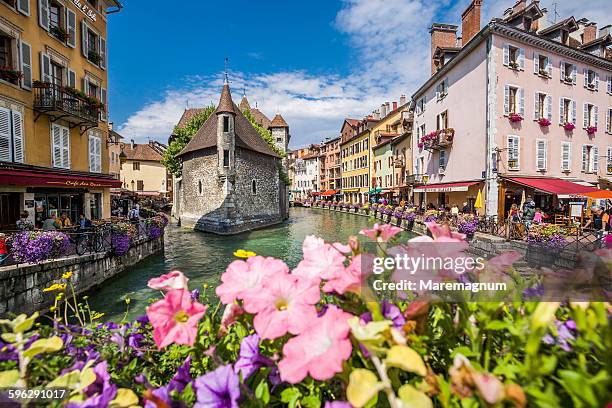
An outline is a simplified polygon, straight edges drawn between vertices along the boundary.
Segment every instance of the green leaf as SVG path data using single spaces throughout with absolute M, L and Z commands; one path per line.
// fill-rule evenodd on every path
M 255 390 L 255 395 L 257 399 L 262 401 L 266 406 L 269 402 L 270 398 L 269 387 L 267 382 L 265 379 L 260 381 Z
M 31 358 L 39 354 L 44 353 L 54 352 L 59 350 L 63 347 L 63 343 L 60 337 L 54 336 L 46 339 L 40 339 L 34 342 L 27 350 L 23 352 L 23 355 L 28 358 Z
M 285 389 L 281 393 L 281 401 L 288 404 L 289 407 L 295 407 L 298 400 L 301 396 L 301 392 L 297 388 L 293 387 Z
M 405 371 L 416 373 L 421 376 L 425 376 L 427 374 L 427 370 L 421 356 L 414 350 L 406 346 L 399 346 L 395 345 L 390 349 L 385 360 L 387 366 L 393 367 L 397 367 Z
M 321 402 L 317 396 L 313 395 L 310 395 L 305 397 L 300 400 L 300 405 L 305 408 L 320 408 L 321 404 Z
M 47 385 L 48 388 L 54 387 L 59 388 L 69 388 L 74 390 L 79 391 L 92 384 L 96 379 L 96 375 L 92 368 L 88 366 L 81 371 L 76 370 L 65 374 L 57 378 L 48 384 Z
M 508 329 L 509 323 L 507 322 L 497 320 L 493 320 L 488 323 L 485 327 L 486 330 L 491 330 L 496 331 Z
M 15 369 L 15 370 L 4 371 L 0 372 L 0 388 L 9 387 L 15 386 L 17 382 L 19 379 L 19 371 Z
M 22 333 L 27 331 L 31 329 L 34 323 L 38 317 L 38 312 L 35 312 L 32 316 L 28 318 L 25 314 L 20 315 L 14 320 L 15 324 L 13 331 L 16 333 Z M 17 322 L 18 318 L 20 320 Z
M 413 387 L 412 385 L 406 384 L 401 387 L 398 391 L 398 396 L 402 402 L 402 408 L 433 408 L 433 404 L 431 400 L 427 395 Z
M 116 398 L 111 401 L 110 406 L 120 408 L 127 408 L 138 405 L 139 401 L 138 397 L 131 389 L 121 388 L 117 390 Z

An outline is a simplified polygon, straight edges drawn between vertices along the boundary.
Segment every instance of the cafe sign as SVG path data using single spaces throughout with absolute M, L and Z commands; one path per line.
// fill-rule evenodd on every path
M 91 8 L 91 7 L 84 3 L 86 1 L 84 0 L 72 0 L 75 6 L 84 14 L 90 19 L 95 22 L 96 22 L 97 16 L 96 11 Z
M 106 187 L 110 185 L 106 184 L 103 184 L 91 181 L 75 180 L 68 180 L 64 181 L 51 181 L 46 184 L 56 184 L 63 185 L 71 187 Z

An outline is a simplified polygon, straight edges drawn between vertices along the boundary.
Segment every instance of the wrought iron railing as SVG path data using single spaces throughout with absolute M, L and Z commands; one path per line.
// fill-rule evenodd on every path
M 61 86 L 50 83 L 39 83 L 34 85 L 35 92 L 34 109 L 44 113 L 63 114 L 69 122 L 70 117 L 76 118 L 89 123 L 97 124 L 99 117 L 100 107 L 95 102 L 86 99 L 75 91 L 71 91 Z

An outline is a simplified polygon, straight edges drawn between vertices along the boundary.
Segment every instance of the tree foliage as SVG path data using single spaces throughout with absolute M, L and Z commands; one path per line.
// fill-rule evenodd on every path
M 243 113 L 252 125 L 266 142 L 273 151 L 282 157 L 286 157 L 286 154 L 276 146 L 273 139 L 272 134 L 270 130 L 264 128 L 258 124 L 252 114 L 248 110 L 244 110 Z

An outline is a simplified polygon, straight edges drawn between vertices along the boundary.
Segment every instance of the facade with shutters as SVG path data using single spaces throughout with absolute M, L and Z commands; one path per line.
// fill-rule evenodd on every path
M 120 182 L 109 176 L 108 84 L 107 79 L 108 60 L 107 31 L 107 16 L 121 9 L 121 5 L 115 0 L 0 0 L 0 133 L 0 229 L 11 229 L 22 210 L 27 210 L 32 221 L 39 225 L 46 217 L 64 212 L 75 220 L 81 213 L 93 219 L 110 217 L 110 187 L 120 187 Z

